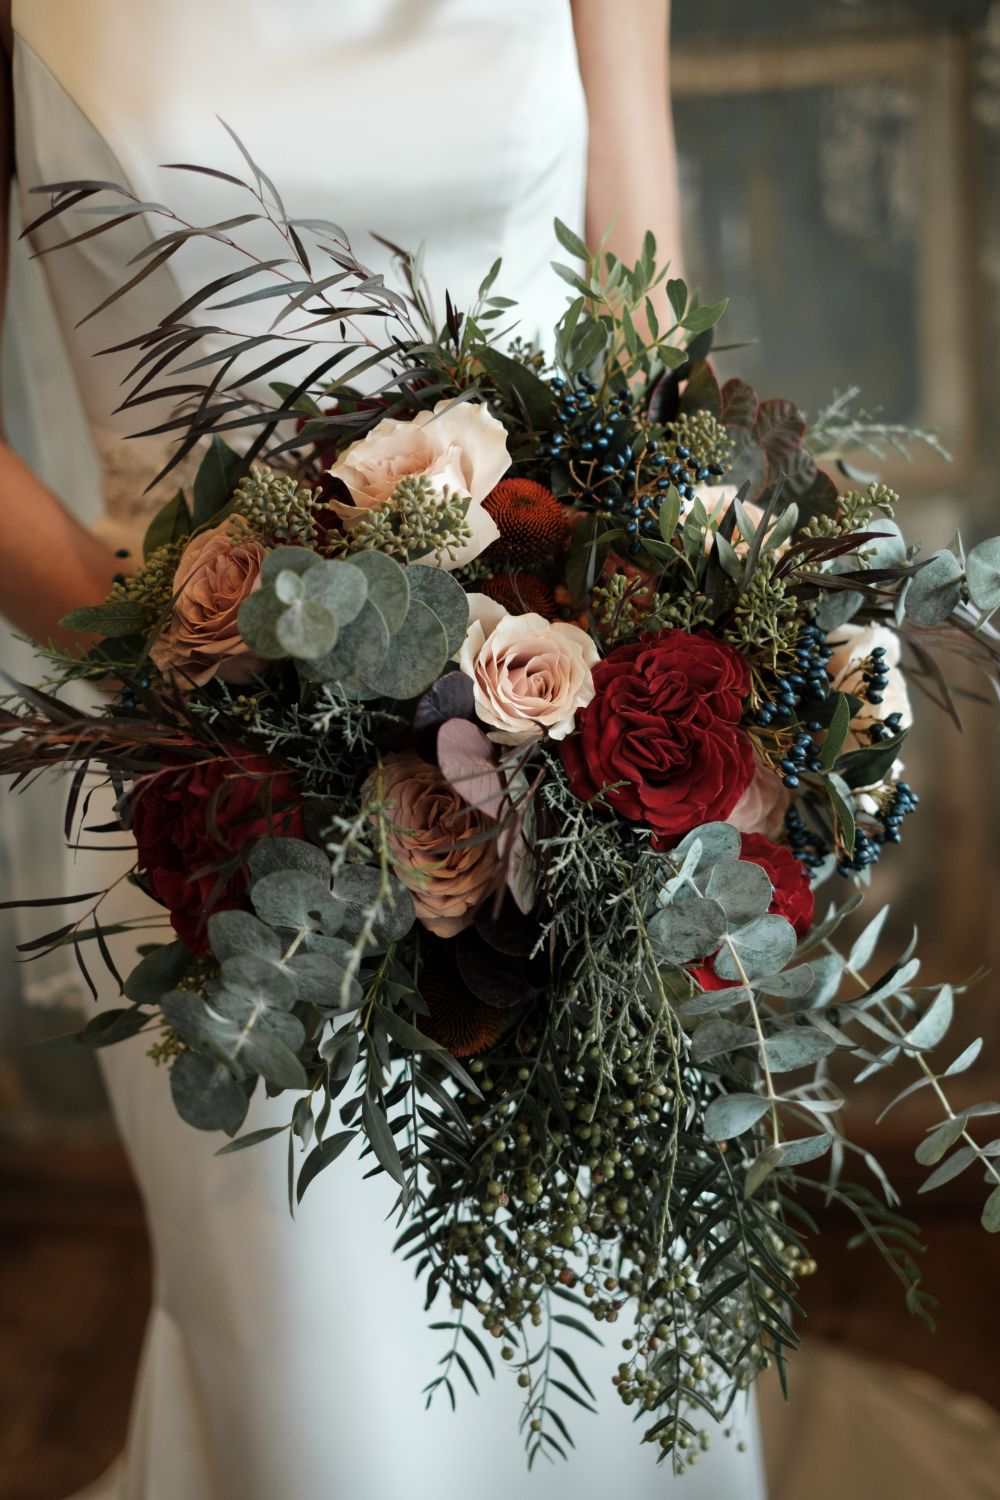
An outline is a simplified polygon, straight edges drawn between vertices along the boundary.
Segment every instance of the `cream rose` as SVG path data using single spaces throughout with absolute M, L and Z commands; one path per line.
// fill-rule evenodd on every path
M 851 749 L 870 743 L 867 734 L 862 733 L 876 720 L 883 720 L 898 713 L 901 728 L 908 728 L 913 720 L 906 683 L 899 666 L 901 651 L 899 639 L 895 632 L 882 625 L 863 625 L 847 623 L 831 631 L 827 638 L 833 653 L 827 665 L 834 689 L 862 698 L 862 704 L 853 720 L 846 748 Z M 872 704 L 867 701 L 863 672 L 872 650 L 881 647 L 884 653 L 882 660 L 888 676 L 888 684 L 882 693 L 882 703 Z
M 476 714 L 489 728 L 489 739 L 501 744 L 516 745 L 546 736 L 561 740 L 573 730 L 576 712 L 588 704 L 593 696 L 592 668 L 600 657 L 591 637 L 577 625 L 549 621 L 537 614 L 512 615 L 501 605 L 483 594 L 469 594 L 470 621 L 458 659 L 461 670 L 473 680 Z
M 229 518 L 221 524 L 195 536 L 182 551 L 174 581 L 175 597 L 169 619 L 150 649 L 151 658 L 164 675 L 174 679 L 182 689 L 201 686 L 216 676 L 229 683 L 245 683 L 266 664 L 251 653 L 238 630 L 237 617 L 241 603 L 259 586 L 260 569 L 267 551 L 257 540 L 243 535 L 235 518 Z
M 754 777 L 744 794 L 726 820 L 744 834 L 761 834 L 773 840 L 777 838 L 783 826 L 784 816 L 791 800 L 790 793 L 777 774 L 755 757 Z
M 411 892 L 418 917 L 428 930 L 441 937 L 452 937 L 472 924 L 477 909 L 496 887 L 500 878 L 500 857 L 496 838 L 487 836 L 496 819 L 465 802 L 437 768 L 411 752 L 388 753 L 383 762 L 384 796 L 390 812 L 389 853 L 395 872 Z
M 510 466 L 506 430 L 483 402 L 468 401 L 455 404 L 451 398 L 439 401 L 432 411 L 421 411 L 411 421 L 385 417 L 365 437 L 350 445 L 328 472 L 347 486 L 353 503 L 333 502 L 333 508 L 348 528 L 358 520 L 357 512 L 385 504 L 401 479 L 411 476 L 425 477 L 437 489 L 470 496 L 466 518 L 472 533 L 471 540 L 452 557 L 430 557 L 449 571 L 472 561 L 500 536 L 496 524 L 483 507 L 483 502 Z

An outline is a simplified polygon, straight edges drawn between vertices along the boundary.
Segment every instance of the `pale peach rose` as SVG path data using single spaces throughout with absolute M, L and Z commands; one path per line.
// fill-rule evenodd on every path
M 257 540 L 241 535 L 238 522 L 232 517 L 192 538 L 182 552 L 174 581 L 175 597 L 169 619 L 151 648 L 150 655 L 156 666 L 182 688 L 201 686 L 216 676 L 229 683 L 246 683 L 265 663 L 251 653 L 238 630 L 237 617 L 241 603 L 259 586 L 259 573 L 267 551 Z
M 826 640 L 834 650 L 827 666 L 834 689 L 859 697 L 863 701 L 852 723 L 845 750 L 869 745 L 868 729 L 875 720 L 883 720 L 895 713 L 900 714 L 900 728 L 908 728 L 912 723 L 912 714 L 906 682 L 899 665 L 901 650 L 898 634 L 882 625 L 845 623 L 830 632 Z M 883 663 L 887 671 L 888 683 L 882 694 L 882 703 L 870 704 L 866 697 L 867 686 L 863 680 L 864 666 L 874 648 L 884 649 Z
M 744 834 L 761 834 L 773 840 L 777 838 L 783 827 L 785 813 L 791 801 L 790 793 L 778 775 L 755 757 L 754 778 L 726 820 Z
M 450 571 L 472 561 L 500 536 L 497 526 L 482 504 L 509 467 L 506 430 L 483 402 L 469 401 L 458 403 L 447 397 L 429 411 L 421 411 L 411 420 L 384 418 L 364 437 L 349 446 L 328 472 L 347 486 L 353 503 L 332 502 L 332 507 L 348 528 L 358 521 L 358 511 L 375 508 L 389 500 L 400 480 L 409 476 L 425 477 L 437 490 L 471 497 L 466 517 L 472 537 L 453 557 L 432 554 L 427 560 Z
M 470 610 L 469 628 L 458 658 L 460 669 L 473 680 L 475 709 L 479 719 L 490 727 L 489 738 L 500 744 L 517 745 L 546 736 L 560 740 L 573 731 L 576 713 L 593 699 L 592 669 L 600 656 L 590 636 L 576 625 L 549 621 L 537 614 L 511 615 L 504 607 L 485 595 L 472 593 L 467 596 Z
M 465 802 L 438 769 L 412 752 L 393 752 L 384 758 L 384 795 L 390 810 L 389 854 L 395 872 L 411 892 L 418 917 L 428 930 L 440 937 L 451 937 L 471 925 L 479 906 L 498 885 L 500 866 L 497 840 L 487 835 L 496 825 L 495 819 Z

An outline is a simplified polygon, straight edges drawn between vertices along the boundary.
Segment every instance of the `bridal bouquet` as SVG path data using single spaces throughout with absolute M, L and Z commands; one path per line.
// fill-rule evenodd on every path
M 98 950 L 123 993 L 79 1038 L 102 1047 L 142 1033 L 185 1122 L 230 1136 L 227 1153 L 286 1135 L 290 1204 L 350 1147 L 399 1185 L 399 1253 L 411 1259 L 448 1342 L 428 1398 L 500 1357 L 522 1390 L 527 1456 L 565 1451 L 569 1408 L 596 1402 L 570 1350 L 597 1329 L 621 1344 L 607 1375 L 658 1451 L 682 1468 L 757 1373 L 793 1349 L 796 1282 L 811 1269 L 809 1199 L 846 1206 L 926 1317 L 912 1234 L 877 1163 L 842 1133 L 838 1077 L 896 1068 L 932 1102 L 932 1126 L 916 1152 L 934 1185 L 973 1165 L 986 1177 L 985 1227 L 1000 1229 L 997 1146 L 978 1143 L 974 1119 L 999 1107 L 951 1108 L 947 1082 L 975 1059 L 944 1048 L 958 986 L 921 987 L 912 951 L 873 966 L 884 910 L 839 945 L 879 857 L 890 856 L 919 800 L 903 774 L 910 680 L 950 704 L 939 655 L 955 650 L 997 676 L 1000 539 L 923 556 L 892 520 L 898 497 L 882 483 L 853 480 L 843 452 L 865 440 L 900 438 L 839 399 L 811 425 L 791 400 L 761 399 L 743 379 L 720 381 L 707 357 L 725 304 L 706 305 L 658 266 L 651 236 L 634 266 L 558 227 L 570 295 L 548 357 L 514 336 L 515 307 L 487 273 L 474 306 L 434 312 L 418 258 L 394 247 L 401 292 L 368 271 L 336 224 L 289 218 L 271 181 L 248 159 L 248 180 L 189 166 L 246 189 L 251 212 L 197 227 L 108 183 L 59 184 L 39 224 L 75 208 L 103 214 L 64 244 L 143 214 L 167 219 L 118 295 L 199 236 L 217 242 L 222 273 L 134 340 L 124 408 L 171 407 L 148 431 L 176 437 L 165 472 L 203 454 L 196 476 L 151 520 L 139 566 L 64 623 L 96 641 L 79 656 L 49 647 L 50 675 L 4 711 L 0 768 L 21 780 L 52 767 L 74 768 L 67 827 L 83 812 L 87 769 L 103 765 L 137 849 L 134 879 L 165 910 L 174 933 L 153 933 L 134 972 L 117 979 L 100 894 L 46 943 Z M 289 1096 L 288 1123 L 242 1129 L 254 1094 Z M 77 710 L 58 693 L 73 678 L 104 689 L 99 712 Z M 872 1189 L 844 1172 L 854 1157 Z

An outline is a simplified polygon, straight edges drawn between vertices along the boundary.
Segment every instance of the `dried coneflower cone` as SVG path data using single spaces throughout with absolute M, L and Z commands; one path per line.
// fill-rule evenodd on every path
M 418 1028 L 457 1057 L 468 1057 L 485 1050 L 497 1042 L 505 1029 L 506 1019 L 504 1012 L 484 1004 L 469 992 L 451 965 L 451 971 L 442 973 L 426 969 L 421 973 L 419 989 L 429 1011 L 428 1016 L 418 1015 L 413 1018 Z
M 520 569 L 512 573 L 500 573 L 480 584 L 481 591 L 515 615 L 535 613 L 550 621 L 556 618 L 556 604 L 553 590 L 550 586 L 533 574 Z
M 484 501 L 484 507 L 495 523 L 501 535 L 484 556 L 486 560 L 506 560 L 516 565 L 535 564 L 552 560 L 566 550 L 569 542 L 571 527 L 569 516 L 565 508 L 546 486 L 527 479 L 509 478 L 500 481 Z

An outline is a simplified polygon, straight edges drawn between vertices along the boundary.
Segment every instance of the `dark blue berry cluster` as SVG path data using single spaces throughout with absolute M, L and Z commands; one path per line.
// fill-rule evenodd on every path
M 776 678 L 770 697 L 760 702 L 753 721 L 762 728 L 790 721 L 799 707 L 821 703 L 829 694 L 829 681 L 827 667 L 831 652 L 823 632 L 815 625 L 807 624 L 800 632 L 795 645 L 792 671 Z M 814 733 L 823 726 L 818 723 L 810 723 L 806 726 Z M 806 763 L 809 758 L 807 753 L 800 759 Z M 794 773 L 796 767 L 790 767 L 789 774 Z
M 884 691 L 888 685 L 888 669 L 885 664 L 885 647 L 876 647 L 871 652 L 862 672 L 862 680 L 865 686 L 865 697 L 870 704 L 877 705 L 882 703 Z
M 785 826 L 789 847 L 807 869 L 815 869 L 820 866 L 828 853 L 828 845 L 821 835 L 807 827 L 795 805 L 789 807 L 785 815 Z
M 900 843 L 903 819 L 917 809 L 919 799 L 906 782 L 900 782 L 893 788 L 891 793 L 875 813 L 873 825 L 869 828 L 857 826 L 854 849 L 851 856 L 843 856 L 838 863 L 838 872 L 845 876 L 864 869 L 878 862 L 883 846 L 887 843 Z
M 672 484 L 684 500 L 695 498 L 695 485 L 723 475 L 725 468 L 698 455 L 682 444 L 672 444 L 667 449 L 657 440 L 651 440 L 636 420 L 632 396 L 621 390 L 600 403 L 596 398 L 597 386 L 587 377 L 580 377 L 572 387 L 560 377 L 552 382 L 558 398 L 558 428 L 549 442 L 549 460 L 570 465 L 583 492 L 576 496 L 582 508 L 607 514 L 619 520 L 628 539 L 625 550 L 633 556 L 640 551 L 643 537 L 659 537 L 659 504 Z
M 134 688 L 127 683 L 122 689 L 120 696 L 121 706 L 127 710 L 135 709 L 138 704 L 138 699 Z M 145 690 L 150 686 L 150 680 L 148 676 L 142 676 L 138 681 L 139 688 Z

